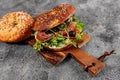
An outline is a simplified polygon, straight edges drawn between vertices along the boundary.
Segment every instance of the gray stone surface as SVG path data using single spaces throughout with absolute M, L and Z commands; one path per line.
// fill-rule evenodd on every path
M 46 62 L 46 60 L 34 51 L 29 45 L 25 44 L 12 44 L 4 43 L 0 42 L 0 80 L 120 80 L 120 45 L 120 0 L 0 0 L 0 17 L 9 12 L 16 11 L 23 11 L 27 12 L 33 16 L 34 17 L 38 14 L 46 10 L 48 10 L 61 3 L 68 3 L 73 4 L 76 8 L 76 15 L 84 22 L 86 26 L 85 31 L 86 32 L 91 35 L 91 40 L 87 45 L 82 48 L 83 49 L 88 52 L 92 55 L 96 57 L 97 57 L 104 53 L 105 50 L 110 50 L 114 48 L 115 49 L 117 54 L 113 55 L 106 59 L 105 64 L 106 66 L 103 71 L 99 73 L 96 77 L 92 77 L 82 70 L 81 66 L 74 60 L 70 57 L 66 58 L 62 63 L 55 67 L 50 64 L 50 63 Z

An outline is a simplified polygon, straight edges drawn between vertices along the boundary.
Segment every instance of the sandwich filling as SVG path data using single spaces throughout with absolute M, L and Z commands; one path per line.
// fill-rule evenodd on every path
M 42 31 L 37 31 L 32 35 L 35 36 L 36 42 L 33 47 L 36 51 L 39 51 L 43 49 L 43 46 L 46 46 L 50 48 L 61 48 L 67 45 L 71 44 L 75 47 L 77 47 L 77 45 L 76 41 L 78 41 L 82 40 L 82 36 L 84 28 L 84 25 L 82 21 L 78 19 L 75 15 L 72 15 L 72 16 L 61 24 L 51 29 L 47 29 Z

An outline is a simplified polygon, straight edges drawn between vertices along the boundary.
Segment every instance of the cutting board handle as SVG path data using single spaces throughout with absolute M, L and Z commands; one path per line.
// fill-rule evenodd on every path
M 86 52 L 78 48 L 72 48 L 69 53 L 83 68 L 83 69 L 89 73 L 90 73 L 91 76 L 94 76 L 101 71 L 104 67 L 105 66 L 103 62 L 100 61 L 94 57 L 90 55 Z

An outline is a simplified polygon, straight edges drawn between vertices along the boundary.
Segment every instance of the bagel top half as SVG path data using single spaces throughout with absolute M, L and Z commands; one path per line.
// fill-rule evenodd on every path
M 36 15 L 34 26 L 33 30 L 34 29 L 36 31 L 41 31 L 46 29 L 50 29 L 53 28 L 62 23 L 70 17 L 75 13 L 75 7 L 69 4 L 61 4 L 52 9 L 41 14 L 37 16 Z

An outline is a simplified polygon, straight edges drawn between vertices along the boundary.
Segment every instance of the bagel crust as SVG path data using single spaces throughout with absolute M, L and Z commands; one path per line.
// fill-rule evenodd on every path
M 36 31 L 37 30 L 41 31 L 46 29 L 50 29 L 57 26 L 58 25 L 62 23 L 75 13 L 75 7 L 69 4 L 62 4 L 58 5 L 58 6 L 54 8 L 39 15 L 35 18 L 34 28 L 32 28 Z
M 28 14 L 23 12 L 11 12 L 13 13 L 9 13 L 3 16 L 0 20 L 0 41 L 7 42 L 17 42 L 23 40 L 27 38 L 31 35 L 32 31 L 32 26 L 34 21 L 32 17 Z

